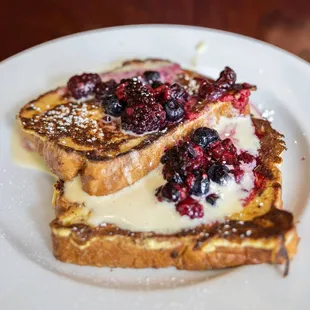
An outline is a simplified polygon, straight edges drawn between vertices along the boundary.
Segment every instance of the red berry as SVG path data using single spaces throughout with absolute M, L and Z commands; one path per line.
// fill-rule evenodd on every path
M 241 152 L 243 153 L 239 154 L 238 159 L 239 161 L 243 161 L 245 163 L 250 163 L 254 161 L 255 159 L 255 157 L 247 152 Z
M 219 161 L 222 163 L 230 165 L 237 163 L 238 160 L 237 151 L 236 147 L 233 145 L 232 141 L 228 138 L 224 139 L 226 140 L 221 141 L 217 141 L 211 144 L 211 146 L 209 150 L 209 154 L 217 161 Z
M 239 165 L 237 165 L 233 167 L 235 168 L 230 171 L 234 176 L 236 182 L 239 183 L 240 183 L 240 182 L 242 179 L 244 175 L 244 171 L 242 170 L 241 169 Z
M 200 218 L 204 216 L 204 212 L 203 207 L 199 202 L 194 199 L 190 197 L 187 197 L 187 198 L 180 202 L 176 205 L 176 209 L 180 214 L 182 216 L 186 215 L 190 217 L 192 219 L 196 218 Z
M 101 83 L 101 79 L 99 75 L 98 74 L 88 73 L 84 73 L 81 75 L 76 75 L 70 78 L 67 84 L 67 87 L 72 97 L 76 99 L 80 99 L 89 95 L 93 93 L 97 84 Z
M 136 104 L 126 108 L 123 112 L 121 116 L 122 124 L 122 129 L 133 132 L 137 134 L 141 134 L 154 131 L 157 131 L 163 128 L 166 124 L 166 114 L 161 105 L 159 104 L 148 105 L 142 104 Z
M 224 88 L 227 89 L 231 87 L 235 84 L 236 80 L 236 74 L 230 67 L 226 66 L 222 72 L 220 73 L 220 77 L 216 80 L 215 84 L 219 86 L 220 88 Z

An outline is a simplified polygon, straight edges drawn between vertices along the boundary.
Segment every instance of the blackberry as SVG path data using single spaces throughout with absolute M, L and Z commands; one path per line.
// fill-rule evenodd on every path
M 106 97 L 111 95 L 114 94 L 115 90 L 116 90 L 117 84 L 115 80 L 111 79 L 110 81 L 99 83 L 97 84 L 94 91 L 96 99 L 100 102 L 102 103 L 102 100 Z
M 144 104 L 149 105 L 154 104 L 156 103 L 154 95 L 149 85 L 143 85 L 141 81 L 136 78 L 131 78 L 133 79 L 127 79 L 122 83 L 117 86 L 116 90 L 116 94 L 119 100 L 125 101 L 127 104 L 129 106 L 137 104 Z
M 143 74 L 144 78 L 147 83 L 151 83 L 160 79 L 160 73 L 156 71 L 145 71 Z
M 119 117 L 124 109 L 125 109 L 125 105 L 124 103 L 119 101 L 115 95 L 110 95 L 108 96 L 107 96 L 103 99 L 102 100 L 103 107 L 106 113 L 110 115 L 115 117 Z
M 168 100 L 170 101 L 166 101 L 163 106 L 166 113 L 167 119 L 167 120 L 171 122 L 175 122 L 181 120 L 184 116 L 184 107 L 176 100 Z
M 216 130 L 211 129 L 206 127 L 201 127 L 197 129 L 196 129 L 193 134 L 192 133 L 191 139 L 195 144 L 199 145 L 205 149 L 206 148 L 213 142 L 220 139 L 220 138 Z
M 157 197 L 159 201 L 163 201 L 162 200 L 170 202 L 174 202 L 176 203 L 186 198 L 188 192 L 186 188 L 187 187 L 183 187 L 178 184 L 170 182 L 167 182 L 164 186 L 160 187 L 160 188 L 157 193 Z
M 224 185 L 230 177 L 229 176 L 229 170 L 226 166 L 219 164 L 214 164 L 208 168 L 207 173 L 209 178 L 213 181 L 219 184 Z
M 68 90 L 72 97 L 76 99 L 80 99 L 89 95 L 93 93 L 97 84 L 101 83 L 101 79 L 99 75 L 98 74 L 88 73 L 84 73 L 81 75 L 76 75 L 70 78 L 67 84 L 67 86 Z
M 121 116 L 122 124 L 122 129 L 133 132 L 137 134 L 143 134 L 148 132 L 157 131 L 165 127 L 166 123 L 166 114 L 161 105 L 159 104 L 148 105 L 142 104 L 137 104 L 125 108 Z

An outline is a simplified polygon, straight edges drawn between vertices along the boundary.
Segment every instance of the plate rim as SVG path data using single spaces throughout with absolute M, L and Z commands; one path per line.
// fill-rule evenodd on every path
M 180 24 L 151 24 L 138 24 L 122 25 L 107 27 L 98 28 L 74 33 L 62 36 L 49 40 L 43 42 L 30 47 L 25 49 L 10 56 L 4 59 L 0 62 L 0 66 L 1 66 L 11 61 L 15 58 L 23 55 L 32 51 L 51 44 L 57 43 L 64 40 L 70 39 L 81 36 L 102 32 L 106 32 L 125 29 L 150 28 L 170 28 L 195 30 L 202 31 L 206 31 L 234 37 L 244 40 L 253 42 L 270 49 L 284 54 L 287 56 L 291 57 L 296 61 L 307 66 L 310 71 L 310 63 L 296 55 L 284 49 L 272 44 L 265 41 L 241 34 L 224 30 L 207 27 L 190 25 Z
M 159 29 L 169 27 L 167 28 L 186 29 L 196 29 L 202 31 L 206 31 L 209 33 L 220 33 L 226 35 L 230 37 L 235 37 L 239 40 L 241 39 L 246 41 L 247 43 L 251 42 L 255 42 L 264 48 L 271 48 L 267 50 L 270 50 L 284 52 L 284 55 L 292 56 L 299 63 L 305 63 L 307 68 L 310 69 L 310 64 L 304 60 L 293 54 L 271 44 L 253 38 L 238 34 L 221 30 L 196 26 L 177 25 L 155 24 L 149 24 L 143 25 L 118 26 L 112 27 L 95 29 L 81 32 L 64 36 L 48 41 L 39 44 L 29 48 L 9 57 L 6 59 L 0 62 L 0 70 L 3 70 L 5 68 L 3 65 L 9 62 L 9 63 L 24 55 L 33 51 L 49 45 L 50 44 L 57 43 L 72 38 L 86 35 L 98 32 L 107 32 L 117 30 L 127 29 L 146 28 L 155 28 Z M 110 291 L 103 288 L 101 291 L 103 295 L 108 294 Z M 59 285 L 59 289 L 65 286 L 62 281 L 57 281 Z M 81 288 L 81 290 L 87 286 L 83 285 L 83 286 L 79 283 L 74 282 Z M 53 280 L 54 273 L 49 272 L 47 273 L 53 275 L 49 278 Z M 159 291 L 154 291 L 153 298 Z M 121 296 L 124 291 L 119 290 Z M 12 255 L 19 255 L 17 252 Z M 56 279 L 58 279 L 58 275 L 55 275 Z M 194 288 L 199 286 L 193 285 Z M 188 288 L 182 288 L 185 290 L 189 289 Z M 43 280 L 46 276 L 42 276 Z M 207 300 L 205 305 L 208 305 Z M 288 58 L 285 58 L 286 62 Z M 161 290 L 159 293 L 163 293 Z M 147 299 L 150 297 L 144 297 Z M 40 274 L 38 272 L 38 277 Z M 48 276 L 45 278 L 48 279 Z M 291 59 L 292 57 L 288 57 Z M 130 294 L 133 292 L 129 292 Z

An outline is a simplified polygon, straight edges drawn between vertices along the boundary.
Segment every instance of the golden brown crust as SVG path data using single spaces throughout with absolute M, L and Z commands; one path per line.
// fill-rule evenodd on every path
M 129 268 L 159 268 L 173 266 L 179 269 L 196 270 L 214 269 L 238 266 L 248 264 L 273 263 L 282 264 L 287 262 L 286 257 L 282 255 L 282 248 L 285 247 L 290 259 L 292 259 L 296 251 L 298 240 L 295 228 L 283 235 L 287 240 L 284 246 L 281 238 L 275 237 L 271 240 L 260 240 L 262 244 L 258 247 L 256 243 L 244 245 L 239 245 L 230 243 L 226 246 L 215 246 L 212 251 L 204 250 L 204 244 L 199 248 L 196 247 L 196 242 L 188 237 L 171 239 L 171 245 L 168 249 L 166 240 L 162 242 L 162 248 L 160 242 L 155 243 L 156 248 L 152 249 L 149 244 L 140 240 L 136 240 L 130 236 L 124 236 L 120 235 L 111 237 L 107 236 L 94 239 L 88 247 L 82 247 L 74 243 L 73 239 L 69 237 L 60 237 L 52 232 L 54 254 L 56 258 L 64 262 L 85 265 L 116 267 Z M 208 246 L 212 241 L 204 241 Z M 265 243 L 267 248 L 263 247 Z
M 41 132 L 40 122 L 32 122 L 32 117 L 46 110 L 46 106 L 57 108 L 63 104 L 66 108 L 71 103 L 64 95 L 64 89 L 58 89 L 41 96 L 36 100 L 23 107 L 19 115 L 20 123 L 26 139 L 32 144 L 33 150 L 38 152 L 44 159 L 53 173 L 63 180 L 71 180 L 80 172 L 83 190 L 92 195 L 102 196 L 116 192 L 134 183 L 158 166 L 161 155 L 166 147 L 170 147 L 195 128 L 202 126 L 212 127 L 220 116 L 232 117 L 241 113 L 233 107 L 232 102 L 200 103 L 197 107 L 200 116 L 192 121 L 186 121 L 170 129 L 165 133 L 152 134 L 142 137 L 136 137 L 120 133 L 115 137 L 115 128 L 111 125 L 104 125 L 105 135 L 100 140 L 83 144 L 88 139 L 82 135 L 83 129 L 79 132 L 78 140 L 74 140 L 74 129 L 68 138 L 62 136 L 51 139 L 45 131 Z M 102 109 L 97 106 L 90 107 L 94 113 L 91 117 L 96 120 L 102 118 Z M 123 64 L 124 66 L 140 64 L 144 61 L 134 60 Z M 111 148 L 110 137 L 112 132 L 117 141 Z M 188 71 L 183 71 L 186 76 L 201 76 L 196 73 Z M 249 106 L 242 112 L 249 115 Z M 153 59 L 152 62 L 162 61 Z M 184 81 L 183 76 L 179 79 Z M 47 126 L 50 121 L 46 121 Z
M 247 204 L 242 212 L 231 216 L 226 222 L 209 226 L 201 226 L 172 235 L 163 235 L 152 233 L 133 233 L 108 224 L 104 227 L 92 227 L 87 224 L 88 214 L 83 207 L 66 200 L 63 194 L 63 181 L 58 181 L 55 186 L 54 204 L 56 209 L 57 217 L 51 224 L 54 251 L 54 255 L 61 261 L 84 265 L 139 268 L 152 267 L 156 268 L 174 266 L 179 269 L 197 270 L 230 267 L 247 264 L 270 263 L 288 263 L 288 258 L 292 259 L 296 252 L 299 239 L 296 232 L 294 220 L 292 214 L 276 207 L 282 207 L 281 196 L 281 174 L 275 164 L 281 162 L 280 154 L 284 147 L 281 134 L 272 129 L 268 121 L 253 119 L 254 124 L 257 129 L 264 128 L 264 134 L 260 134 L 261 144 L 260 156 L 261 160 L 257 168 L 264 177 L 264 183 Z

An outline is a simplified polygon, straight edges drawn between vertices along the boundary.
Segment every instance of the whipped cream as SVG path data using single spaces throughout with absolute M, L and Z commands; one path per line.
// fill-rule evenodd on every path
M 245 172 L 244 176 L 238 185 L 232 178 L 223 186 L 213 182 L 210 183 L 210 189 L 209 194 L 215 193 L 220 197 L 216 202 L 216 206 L 212 206 L 206 202 L 205 197 L 195 197 L 202 205 L 204 209 L 204 216 L 201 218 L 191 219 L 187 216 L 182 216 L 177 212 L 174 204 L 167 202 L 159 202 L 154 194 L 157 188 L 165 183 L 162 174 L 162 166 L 158 167 L 136 183 L 123 189 L 116 193 L 105 196 L 91 196 L 82 190 L 80 177 L 78 176 L 73 180 L 64 183 L 64 196 L 68 201 L 81 203 L 92 212 L 87 222 L 95 227 L 103 223 L 114 224 L 121 228 L 136 232 L 147 232 L 151 231 L 161 234 L 172 234 L 180 231 L 184 229 L 190 229 L 202 224 L 209 224 L 224 221 L 227 216 L 242 211 L 243 207 L 242 202 L 249 194 L 254 185 L 254 180 L 253 169 L 255 166 L 255 162 L 248 164 L 243 164 L 242 168 Z M 249 151 L 252 155 L 257 155 L 259 147 L 259 141 L 254 132 L 254 128 L 250 117 L 239 117 L 232 119 L 221 118 L 219 123 L 216 128 L 222 138 L 227 138 L 227 133 L 234 142 L 239 152 L 245 150 Z

